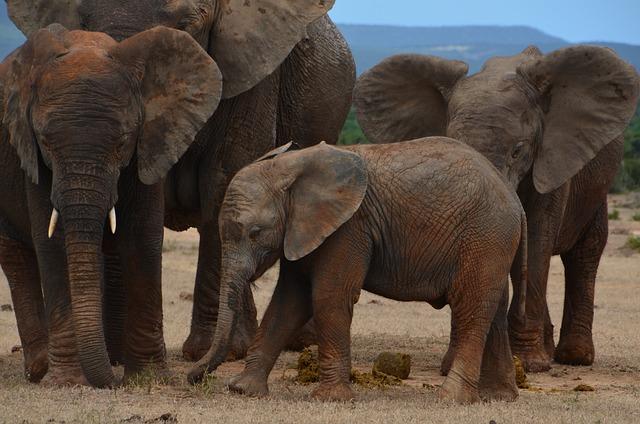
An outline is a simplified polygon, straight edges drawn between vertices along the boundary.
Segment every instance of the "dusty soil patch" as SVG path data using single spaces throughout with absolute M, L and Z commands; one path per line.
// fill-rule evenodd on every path
M 591 367 L 572 367 L 555 364 L 549 373 L 526 375 L 531 388 L 521 390 L 521 397 L 514 403 L 497 403 L 463 406 L 441 404 L 436 401 L 436 390 L 443 380 L 439 373 L 440 361 L 447 348 L 450 316 L 447 308 L 440 312 L 423 303 L 400 303 L 364 293 L 356 306 L 352 329 L 352 347 L 353 367 L 360 372 L 370 372 L 373 361 L 382 351 L 401 352 L 411 355 L 411 375 L 400 385 L 381 390 L 366 389 L 356 385 L 357 403 L 323 404 L 308 400 L 313 387 L 291 383 L 287 370 L 297 363 L 298 353 L 282 354 L 269 380 L 271 394 L 266 399 L 252 399 L 228 393 L 223 381 L 242 370 L 242 361 L 224 364 L 214 378 L 194 387 L 185 383 L 185 374 L 191 365 L 180 358 L 181 344 L 187 335 L 192 304 L 179 294 L 192 292 L 197 258 L 197 233 L 193 231 L 182 233 L 167 232 L 164 259 L 164 294 L 165 331 L 170 367 L 176 376 L 165 384 L 149 381 L 138 386 L 111 390 L 97 390 L 85 388 L 52 389 L 26 383 L 22 375 L 22 353 L 11 348 L 19 343 L 13 312 L 0 312 L 0 422 L 83 422 L 197 422 L 262 422 L 323 423 L 327 422 L 478 423 L 527 423 L 534 422 L 557 423 L 635 423 L 640 422 L 640 334 L 637 324 L 640 320 L 640 254 L 624 249 L 629 234 L 640 229 L 640 223 L 631 219 L 640 210 L 633 197 L 614 196 L 611 203 L 620 213 L 620 219 L 610 223 L 610 236 L 598 277 L 594 331 L 597 362 Z M 549 287 L 550 308 L 557 340 L 561 324 L 564 283 L 561 261 L 558 257 L 552 259 Z M 265 310 L 278 270 L 270 270 L 254 290 L 260 314 Z M 11 303 L 6 281 L 0 277 L 0 305 Z M 592 386 L 593 392 L 573 391 L 579 385 Z

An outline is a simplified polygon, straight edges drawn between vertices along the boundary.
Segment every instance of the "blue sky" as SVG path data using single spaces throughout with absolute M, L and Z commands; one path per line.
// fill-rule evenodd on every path
M 489 25 L 528 25 L 572 42 L 589 41 L 611 41 L 640 44 L 640 0 L 394 0 L 337 0 L 331 14 L 335 21 L 341 23 L 384 24 L 414 26 Z

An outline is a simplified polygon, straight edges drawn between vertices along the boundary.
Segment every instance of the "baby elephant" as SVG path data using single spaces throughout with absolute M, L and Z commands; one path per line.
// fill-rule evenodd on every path
M 321 382 L 311 396 L 323 400 L 347 400 L 355 397 L 350 385 L 350 328 L 354 305 L 362 289 L 399 301 L 426 301 L 438 309 L 450 305 L 461 339 L 450 372 L 439 393 L 440 398 L 465 403 L 486 399 L 514 400 L 518 395 L 507 331 L 508 275 L 520 246 L 517 272 L 525 274 L 526 221 L 521 204 L 488 160 L 467 145 L 452 139 L 436 137 L 395 144 L 337 148 L 324 144 L 293 152 L 288 144 L 239 172 L 228 188 L 219 219 L 222 244 L 222 279 L 218 325 L 211 349 L 189 374 L 190 382 L 199 381 L 206 372 L 213 370 L 226 358 L 244 288 L 280 259 L 280 275 L 275 292 L 247 357 L 245 370 L 230 381 L 231 390 L 252 395 L 266 395 L 268 374 L 289 338 L 312 317 L 317 325 Z M 525 287 L 517 287 L 514 296 L 523 315 Z

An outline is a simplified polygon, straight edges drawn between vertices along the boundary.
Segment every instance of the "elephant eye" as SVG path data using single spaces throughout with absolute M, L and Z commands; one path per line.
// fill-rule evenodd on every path
M 513 159 L 517 159 L 521 154 L 523 150 L 524 146 L 524 142 L 519 142 L 514 148 L 512 152 L 512 157 Z
M 248 235 L 251 240 L 256 240 L 259 236 L 262 230 L 260 227 L 253 225 L 249 231 Z

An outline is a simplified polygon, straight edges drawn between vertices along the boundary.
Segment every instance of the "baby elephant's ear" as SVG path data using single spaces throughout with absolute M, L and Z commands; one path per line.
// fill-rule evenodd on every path
M 137 151 L 139 178 L 144 184 L 153 184 L 159 181 L 190 147 L 196 136 L 216 110 L 222 95 L 222 76 L 216 64 L 192 37 L 184 32 L 163 27 L 157 27 L 132 37 L 113 47 L 112 55 L 124 63 L 131 66 L 140 83 L 145 116 Z
M 296 173 L 296 177 L 289 189 L 291 199 L 288 212 L 284 242 L 284 252 L 287 259 L 293 261 L 300 259 L 317 249 L 327 238 L 352 217 L 359 208 L 364 198 L 367 189 L 368 181 L 366 166 L 362 158 L 355 153 L 322 143 L 292 154 L 284 160 L 291 161 Z

